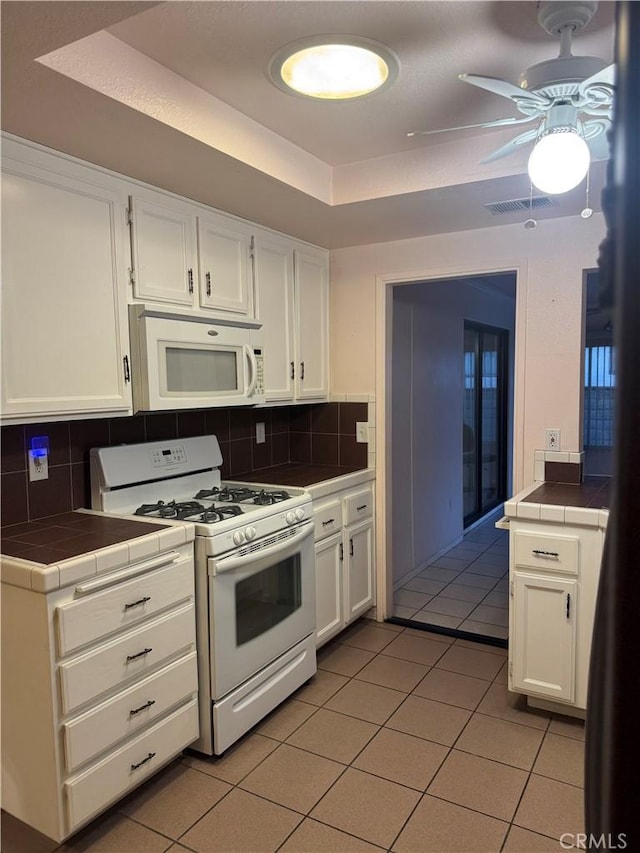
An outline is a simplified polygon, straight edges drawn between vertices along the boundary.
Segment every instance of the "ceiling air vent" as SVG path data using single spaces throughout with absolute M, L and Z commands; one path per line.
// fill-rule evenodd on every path
M 520 211 L 538 210 L 539 209 L 553 207 L 555 203 L 552 199 L 546 196 L 537 197 L 517 199 L 486 204 L 483 206 L 494 215 Z

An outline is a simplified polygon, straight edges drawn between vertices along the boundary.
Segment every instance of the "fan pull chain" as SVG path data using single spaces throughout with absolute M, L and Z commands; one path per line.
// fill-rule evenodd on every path
M 530 230 L 537 228 L 537 222 L 532 216 L 532 208 L 533 186 L 533 182 L 530 182 L 529 208 L 529 218 L 525 221 L 524 226 L 525 229 Z
M 586 183 L 586 197 L 585 208 L 581 212 L 581 217 L 584 219 L 589 219 L 593 214 L 593 208 L 592 210 L 589 203 L 590 199 L 589 197 L 590 191 L 590 164 L 587 172 Z

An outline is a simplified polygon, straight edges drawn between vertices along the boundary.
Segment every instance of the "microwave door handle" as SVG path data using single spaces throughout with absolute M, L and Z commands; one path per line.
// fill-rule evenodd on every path
M 246 393 L 247 397 L 251 397 L 255 390 L 257 378 L 257 367 L 255 355 L 252 347 L 248 345 L 244 345 L 244 351 L 247 358 L 250 370 L 250 379 Z
M 221 573 L 245 567 L 259 559 L 268 558 L 290 550 L 291 546 L 299 544 L 307 538 L 314 530 L 314 524 L 311 520 L 300 525 L 301 531 L 280 542 L 275 545 L 256 549 L 244 555 L 223 557 L 221 560 L 216 560 L 216 573 Z M 211 569 L 208 574 L 212 574 Z

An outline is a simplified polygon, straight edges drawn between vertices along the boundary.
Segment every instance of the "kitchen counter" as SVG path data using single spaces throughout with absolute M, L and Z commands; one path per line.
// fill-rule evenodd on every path
M 586 477 L 581 484 L 571 484 L 552 482 L 536 482 L 503 504 L 506 518 L 512 518 L 547 521 L 582 525 L 592 527 L 607 527 L 610 496 L 610 477 Z
M 2 582 L 41 592 L 48 592 L 74 582 L 156 555 L 164 550 L 192 541 L 194 537 L 194 526 L 185 522 L 155 519 L 116 517 L 93 510 L 79 510 L 47 517 L 36 521 L 7 526 L 1 529 L 2 538 L 1 555 Z
M 375 469 L 364 469 L 342 466 L 317 465 L 301 463 L 287 463 L 282 465 L 266 468 L 247 476 L 241 475 L 237 478 L 245 482 L 268 485 L 293 486 L 308 488 L 314 498 L 318 496 L 313 489 L 320 484 L 324 485 L 329 481 L 340 480 L 334 484 L 330 483 L 330 491 L 365 482 L 375 477 Z

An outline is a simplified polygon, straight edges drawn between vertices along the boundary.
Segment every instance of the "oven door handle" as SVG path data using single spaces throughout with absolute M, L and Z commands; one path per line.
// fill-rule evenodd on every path
M 310 520 L 299 525 L 300 531 L 273 546 L 255 549 L 246 554 L 238 556 L 231 555 L 218 560 L 213 561 L 215 565 L 215 573 L 221 573 L 245 567 L 256 561 L 278 555 L 290 549 L 292 545 L 298 545 L 314 532 L 314 522 Z M 209 574 L 215 574 L 210 567 Z

